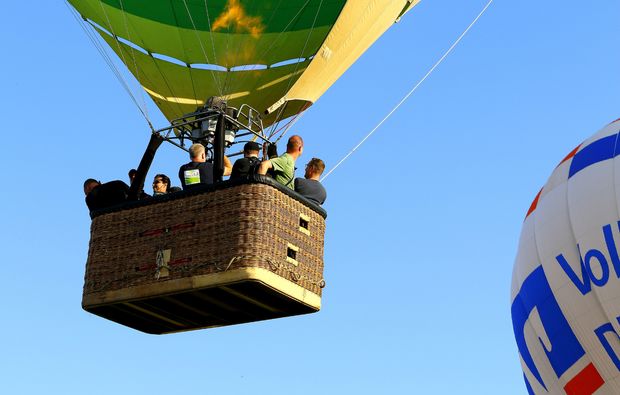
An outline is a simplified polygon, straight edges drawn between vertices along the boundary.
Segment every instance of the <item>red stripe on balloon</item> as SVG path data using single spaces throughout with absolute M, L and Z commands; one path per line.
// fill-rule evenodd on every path
M 526 218 L 536 209 L 539 198 L 542 191 L 542 189 L 541 189 L 536 196 L 529 209 L 527 213 L 525 218 Z M 581 144 L 576 147 L 567 155 L 565 157 L 558 165 L 559 166 L 565 162 L 569 160 L 574 157 L 578 150 L 581 146 Z
M 539 198 L 542 191 L 542 189 L 541 189 L 536 196 L 531 205 L 527 213 L 525 218 L 526 218 L 536 209 Z
M 581 147 L 581 144 L 580 144 L 572 150 L 558 165 L 559 166 L 563 163 L 575 156 L 575 155 L 580 147 Z
M 612 124 L 618 121 L 620 121 L 620 118 L 619 118 L 614 121 L 609 123 L 608 125 Z
M 597 370 L 592 363 L 590 363 L 564 386 L 564 389 L 568 395 L 591 395 L 605 383 Z

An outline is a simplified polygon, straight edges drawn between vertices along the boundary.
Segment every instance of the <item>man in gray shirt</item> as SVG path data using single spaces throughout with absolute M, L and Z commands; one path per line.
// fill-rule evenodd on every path
M 297 192 L 309 200 L 319 205 L 322 205 L 326 199 L 326 191 L 320 182 L 319 179 L 325 168 L 324 162 L 320 159 L 316 158 L 312 158 L 306 165 L 304 178 L 295 178 L 295 191 Z

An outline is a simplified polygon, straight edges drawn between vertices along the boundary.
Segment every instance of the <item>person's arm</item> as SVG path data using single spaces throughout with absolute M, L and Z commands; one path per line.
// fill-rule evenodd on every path
M 273 168 L 273 166 L 270 160 L 265 160 L 264 162 L 263 160 L 259 166 L 258 171 L 257 173 L 260 175 L 266 175 L 268 170 L 272 168 Z
M 264 160 L 268 160 L 268 143 L 265 142 L 262 147 L 262 155 L 263 153 L 262 159 Z
M 224 163 L 224 169 L 223 176 L 228 176 L 231 174 L 232 170 L 232 164 L 230 160 L 227 156 L 224 155 L 223 159 Z

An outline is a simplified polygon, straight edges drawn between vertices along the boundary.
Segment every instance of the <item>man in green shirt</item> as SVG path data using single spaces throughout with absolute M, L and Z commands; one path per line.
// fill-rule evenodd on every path
M 290 137 L 287 143 L 287 151 L 278 157 L 261 162 L 258 170 L 258 174 L 264 175 L 272 168 L 275 174 L 274 179 L 283 185 L 291 189 L 294 189 L 294 183 L 295 161 L 303 153 L 303 141 L 301 137 L 296 135 Z

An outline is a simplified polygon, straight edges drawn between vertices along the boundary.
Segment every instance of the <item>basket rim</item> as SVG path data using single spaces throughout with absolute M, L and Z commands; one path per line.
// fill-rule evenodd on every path
M 199 195 L 244 185 L 255 184 L 260 184 L 269 186 L 290 197 L 298 201 L 321 216 L 325 219 L 327 218 L 327 213 L 325 209 L 291 189 L 282 185 L 269 176 L 255 174 L 243 179 L 228 180 L 207 185 L 199 185 L 191 189 L 174 192 L 142 200 L 130 201 L 90 212 L 91 219 L 107 214 L 170 201 L 182 199 L 191 196 Z

